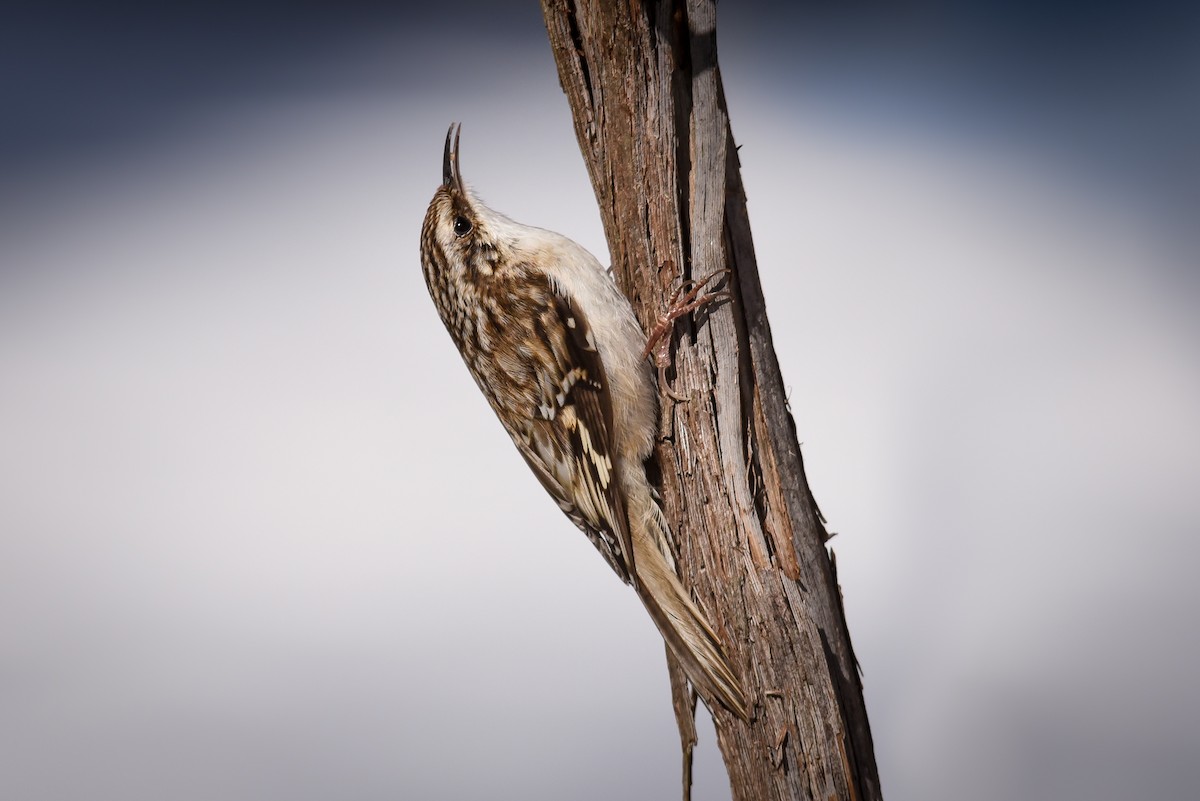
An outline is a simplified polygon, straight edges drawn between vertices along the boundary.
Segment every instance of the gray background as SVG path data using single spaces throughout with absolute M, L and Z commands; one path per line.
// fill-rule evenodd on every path
M 536 4 L 456 4 L 419 12 L 393 5 L 183 4 L 157 12 L 126 5 L 12 7 L 0 28 L 0 172 L 0 797 L 7 799 L 585 799 L 677 797 L 678 754 L 660 642 L 647 616 L 530 476 L 478 393 L 436 317 L 420 276 L 417 229 L 440 174 L 442 138 L 450 120 L 463 121 L 463 172 L 489 204 L 519 220 L 564 232 L 607 259 L 602 231 Z M 1196 555 L 1200 388 L 1195 219 L 1198 210 L 1195 17 L 1163 6 L 928 4 L 822 12 L 726 2 L 720 6 L 719 49 L 775 337 L 814 492 L 831 526 L 887 796 L 894 801 L 1200 797 Z M 697 800 L 729 797 L 707 722 L 698 758 Z

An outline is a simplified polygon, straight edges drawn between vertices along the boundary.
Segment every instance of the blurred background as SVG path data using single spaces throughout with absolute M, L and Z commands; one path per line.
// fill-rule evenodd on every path
M 463 121 L 463 172 L 490 204 L 518 220 L 561 231 L 607 259 L 603 234 L 536 3 L 189 3 L 6 4 L 0 25 L 0 797 L 10 800 L 677 798 L 678 752 L 660 640 L 643 611 L 527 472 L 463 367 L 427 296 L 418 264 L 418 226 L 438 181 L 446 125 Z M 1200 798 L 1197 493 L 1200 411 L 1198 16 L 1183 4 L 867 3 L 853 7 L 721 3 L 719 52 L 775 337 L 814 492 L 830 524 L 886 795 L 891 801 Z M 698 752 L 696 799 L 729 798 L 708 723 Z

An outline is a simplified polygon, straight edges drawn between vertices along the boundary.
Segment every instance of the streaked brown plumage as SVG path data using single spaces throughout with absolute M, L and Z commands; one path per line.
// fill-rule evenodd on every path
M 430 203 L 421 232 L 422 265 L 431 298 L 473 377 L 531 469 L 569 517 L 586 534 L 620 578 L 634 586 L 674 655 L 708 704 L 717 700 L 744 719 L 747 715 L 744 694 L 719 639 L 677 579 L 672 536 L 646 476 L 644 463 L 652 448 L 658 410 L 653 373 L 645 358 L 646 341 L 629 304 L 596 259 L 578 244 L 556 233 L 519 224 L 485 207 L 463 183 L 458 167 L 458 135 L 451 125 L 444 152 L 443 181 Z

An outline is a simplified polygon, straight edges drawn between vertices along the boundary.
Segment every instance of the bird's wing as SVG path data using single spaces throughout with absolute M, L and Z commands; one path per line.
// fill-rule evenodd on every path
M 633 551 L 613 447 L 613 418 L 612 401 L 604 366 L 585 315 L 573 299 L 543 276 L 548 292 L 536 294 L 549 301 L 535 305 L 528 320 L 534 340 L 546 348 L 535 355 L 538 391 L 531 414 L 524 418 L 526 424 L 511 433 L 522 455 L 563 511 L 581 528 L 621 578 L 628 583 L 633 573 Z

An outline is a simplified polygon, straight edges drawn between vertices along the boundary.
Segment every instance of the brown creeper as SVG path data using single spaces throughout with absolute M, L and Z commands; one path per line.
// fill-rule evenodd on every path
M 533 472 L 565 513 L 585 533 L 622 580 L 633 585 L 675 657 L 708 705 L 715 699 L 746 720 L 745 696 L 717 637 L 676 576 L 671 533 L 644 471 L 656 431 L 657 407 L 654 374 L 644 356 L 647 341 L 630 306 L 598 261 L 580 245 L 554 232 L 522 225 L 484 206 L 463 183 L 458 162 L 458 133 L 452 124 L 445 143 L 442 182 L 430 204 L 422 226 L 421 253 L 424 276 L 437 310 L 476 382 Z

